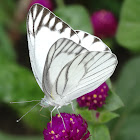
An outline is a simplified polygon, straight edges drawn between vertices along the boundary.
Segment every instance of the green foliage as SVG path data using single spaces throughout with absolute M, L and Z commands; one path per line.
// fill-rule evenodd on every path
M 0 24 L 0 64 L 4 63 L 4 61 L 14 61 L 16 57 L 16 55 L 13 49 L 13 46 L 11 40 L 9 38 L 8 34 L 4 31 L 4 27 Z M 3 61 L 3 57 L 7 59 L 5 59 Z
M 7 63 L 8 64 L 1 65 L 0 72 L 0 101 L 2 102 L 9 103 L 12 101 L 21 101 L 36 100 L 40 100 L 43 96 L 43 94 L 41 90 L 37 84 L 33 76 L 30 71 L 26 69 L 15 64 L 11 64 Z M 45 126 L 46 122 L 50 120 L 49 117 L 47 119 L 40 116 L 38 112 L 39 112 L 40 107 L 38 106 L 26 116 L 23 120 L 25 120 L 29 126 L 35 129 L 37 129 L 41 131 Z M 12 107 L 18 111 L 19 115 L 19 117 L 27 112 L 36 102 L 33 103 L 17 104 L 13 104 Z M 43 114 L 45 115 L 49 114 L 50 117 L 50 113 L 47 110 L 47 108 Z M 46 114 L 45 113 L 46 111 Z M 38 121 L 39 120 L 41 121 Z
M 117 36 L 116 37 L 119 44 L 128 49 L 135 52 L 138 51 L 136 52 L 140 51 L 140 32 L 139 34 L 140 30 L 140 17 L 139 19 L 140 7 L 139 9 L 140 1 L 138 0 L 125 0 L 125 1 L 122 8 L 120 20 L 118 30 Z
M 119 95 L 123 101 L 125 105 L 125 109 L 128 109 L 125 111 L 130 112 L 134 109 L 140 105 L 140 98 L 139 94 L 140 88 L 139 84 L 140 82 L 140 72 L 139 74 L 140 66 L 140 57 L 136 57 L 136 58 L 131 59 L 124 67 L 120 74 L 118 79 L 116 83 L 116 90 Z
M 119 115 L 115 113 L 107 111 L 103 112 L 101 112 L 98 120 L 99 123 L 104 123 L 108 122 L 113 119 L 117 117 L 119 117 Z
M 90 111 L 86 108 L 83 108 L 77 107 L 76 110 L 77 113 L 82 115 L 82 117 L 86 120 L 90 122 L 95 121 L 95 115 L 93 113 L 95 112 Z
M 91 140 L 111 140 L 108 128 L 104 125 L 100 125 L 90 124 L 89 127 L 89 131 L 91 132 L 92 136 L 91 135 Z
M 13 17 L 15 6 L 15 2 L 13 0 L 9 1 L 10 0 L 3 0 L 5 1 L 1 2 L 0 7 L 0 24 L 4 25 L 5 27 L 7 25 L 8 27 L 11 23 L 11 18 Z
M 82 30 L 92 34 L 93 32 L 93 30 L 91 26 L 89 15 L 85 8 L 79 5 L 72 5 L 70 6 L 62 7 L 55 10 L 54 13 L 63 20 L 67 23 L 73 28 L 76 30 Z
M 106 82 L 109 88 L 108 95 L 108 97 L 106 99 L 106 104 L 100 109 L 98 109 L 99 112 L 104 111 L 114 111 L 122 107 L 123 105 L 124 107 L 124 105 L 120 97 L 113 91 L 112 86 L 110 79 L 109 78 Z
M 119 116 L 118 114 L 112 112 L 106 111 L 104 111 L 100 112 L 99 118 L 96 118 L 96 114 L 97 112 L 93 110 L 89 110 L 85 108 L 86 109 L 81 109 L 77 108 L 76 111 L 77 113 L 82 115 L 83 118 L 89 122 L 93 122 L 97 124 L 102 124 L 108 122 L 113 119 Z
M 0 133 L 0 139 L 3 140 L 42 140 L 43 138 L 44 137 L 40 137 L 36 136 L 37 137 L 33 136 L 13 136 L 5 134 L 1 132 Z
M 109 90 L 108 95 L 109 93 L 109 95 L 106 100 L 106 104 L 104 106 L 101 110 L 106 109 L 104 110 L 113 111 L 123 106 L 123 103 L 118 95 L 113 92 L 114 91 Z
M 120 98 L 112 89 L 111 81 L 109 80 L 106 81 L 109 87 L 108 96 L 106 99 L 106 104 L 100 109 L 98 109 L 99 112 L 104 111 L 114 111 L 122 107 L 123 105 L 124 107 L 124 105 L 121 99 Z
M 139 121 L 140 123 L 140 106 L 139 108 L 140 102 L 140 98 L 139 94 L 140 88 L 139 84 L 140 82 L 140 76 L 139 72 L 140 66 L 139 67 L 140 61 L 140 57 L 135 57 L 137 58 L 134 58 L 127 63 L 122 70 L 116 83 L 116 90 L 119 95 L 122 99 L 125 105 L 123 109 L 120 111 L 121 113 L 120 117 L 117 120 L 115 119 L 112 125 L 112 140 L 132 140 L 130 139 L 139 140 L 140 138 L 140 136 L 138 135 L 140 128 Z

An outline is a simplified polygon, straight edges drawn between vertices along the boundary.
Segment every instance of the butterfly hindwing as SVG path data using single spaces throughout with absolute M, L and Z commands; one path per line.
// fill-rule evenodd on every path
M 69 64 L 68 63 L 72 61 L 75 57 L 81 53 L 83 53 L 87 52 L 87 50 L 71 40 L 64 38 L 57 40 L 52 46 L 49 51 L 47 57 L 45 64 L 45 65 L 43 73 L 43 80 L 42 84 L 44 92 L 47 93 L 51 94 L 52 90 L 52 88 L 54 85 L 57 78 L 65 66 Z M 60 82 L 63 83 L 63 81 Z
M 80 54 L 73 59 L 67 66 L 65 66 L 59 75 L 56 81 L 54 89 L 55 89 L 56 93 L 57 94 L 58 94 L 62 97 L 67 98 L 68 102 L 77 98 L 95 89 L 108 79 L 112 74 L 114 71 L 117 64 L 117 60 L 115 55 L 109 52 L 85 52 L 87 53 Z
M 30 55 L 31 64 L 33 71 L 33 72 L 38 83 L 42 90 L 42 83 L 43 71 L 47 55 L 49 50 L 54 43 L 59 39 L 64 37 L 70 39 L 75 42 L 78 43 L 79 43 L 79 38 L 74 30 L 63 21 L 52 13 L 50 10 L 38 4 L 36 4 L 32 6 L 28 14 L 27 19 L 27 31 L 28 43 Z

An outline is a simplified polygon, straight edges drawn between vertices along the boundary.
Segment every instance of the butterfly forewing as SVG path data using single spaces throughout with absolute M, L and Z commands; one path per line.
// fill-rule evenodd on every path
M 77 30 L 75 30 L 80 39 L 80 45 L 86 48 L 87 50 L 92 51 L 106 51 L 111 52 L 110 48 L 105 44 L 101 41 L 102 40 L 97 37 L 83 31 Z
M 79 38 L 74 30 L 70 27 L 64 22 L 56 16 L 48 9 L 38 4 L 36 4 L 32 6 L 28 14 L 27 19 L 27 29 L 28 43 L 30 55 L 31 63 L 34 75 L 40 87 L 42 88 L 42 83 L 43 71 L 47 55 L 49 50 L 54 43 L 59 39 L 64 37 L 70 39 L 75 42 L 78 43 L 79 43 Z

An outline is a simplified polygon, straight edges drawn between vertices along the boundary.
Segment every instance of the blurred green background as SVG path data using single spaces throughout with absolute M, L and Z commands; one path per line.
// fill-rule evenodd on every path
M 91 18 L 92 14 L 100 10 L 109 10 L 116 18 L 118 25 L 115 35 L 108 37 L 102 38 L 105 43 L 111 48 L 118 58 L 119 63 L 115 72 L 111 79 L 113 84 L 113 88 L 120 97 L 124 103 L 124 107 L 115 112 L 121 115 L 107 123 L 110 131 L 111 138 L 104 139 L 106 136 L 97 138 L 97 140 L 109 140 L 107 139 L 116 140 L 140 140 L 139 129 L 140 131 L 140 94 L 139 96 L 140 88 L 140 18 L 140 0 L 97 0 L 99 1 L 91 0 L 65 0 L 63 5 L 62 0 L 50 0 L 53 12 L 69 24 L 73 28 L 78 30 L 80 29 L 93 34 L 95 29 L 92 25 Z M 44 95 L 36 82 L 31 69 L 28 51 L 28 47 L 26 33 L 26 16 L 32 0 L 2 0 L 0 6 L 0 140 L 15 140 L 30 139 L 39 140 L 43 139 L 43 130 L 50 119 L 50 112 L 51 108 L 47 109 L 43 109 L 40 113 L 39 111 L 41 107 L 37 107 L 28 114 L 19 124 L 15 121 L 19 118 L 35 105 L 35 102 L 22 104 L 10 104 L 11 101 L 17 101 L 40 100 Z M 61 109 L 62 112 L 68 110 L 67 112 L 73 112 L 69 106 Z M 42 118 L 41 114 L 47 116 Z M 102 135 L 100 130 L 100 135 Z

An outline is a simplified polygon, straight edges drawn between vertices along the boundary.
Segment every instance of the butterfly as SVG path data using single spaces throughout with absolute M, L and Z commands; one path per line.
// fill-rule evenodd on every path
M 36 80 L 45 95 L 39 104 L 43 107 L 54 106 L 53 110 L 51 112 L 51 117 L 53 111 L 60 108 L 65 105 L 72 104 L 73 100 L 87 93 L 92 91 L 98 87 L 110 77 L 113 73 L 115 69 L 118 62 L 116 56 L 111 52 L 110 48 L 106 45 L 97 37 L 80 30 L 73 30 L 70 26 L 57 16 L 48 9 L 38 4 L 34 4 L 30 9 L 27 18 L 27 33 L 29 52 L 32 70 Z

